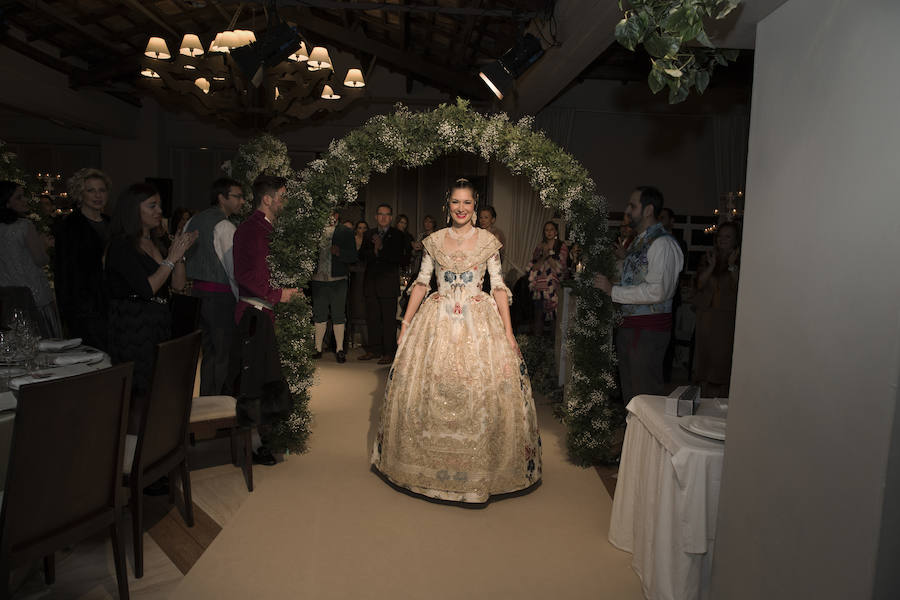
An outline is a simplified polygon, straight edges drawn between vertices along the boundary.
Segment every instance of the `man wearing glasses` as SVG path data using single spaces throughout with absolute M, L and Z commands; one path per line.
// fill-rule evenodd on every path
M 202 332 L 201 395 L 221 395 L 229 363 L 229 352 L 235 327 L 234 315 L 237 297 L 237 285 L 235 281 L 233 263 L 233 239 L 236 227 L 230 220 L 231 216 L 238 214 L 244 202 L 244 195 L 240 183 L 230 178 L 221 178 L 212 183 L 210 197 L 211 207 L 191 218 L 185 227 L 186 231 L 199 231 L 199 238 L 186 255 L 187 277 L 194 280 L 192 295 L 201 299 L 200 312 L 200 324 Z
M 368 360 L 380 357 L 378 364 L 390 364 L 393 360 L 397 342 L 397 302 L 400 292 L 400 267 L 409 261 L 411 248 L 405 235 L 397 229 L 391 226 L 392 218 L 392 207 L 387 204 L 380 204 L 376 210 L 376 227 L 367 231 L 360 248 L 360 255 L 366 262 L 366 269 L 364 279 L 364 295 L 366 299 L 368 344 L 366 353 L 359 357 L 359 360 Z

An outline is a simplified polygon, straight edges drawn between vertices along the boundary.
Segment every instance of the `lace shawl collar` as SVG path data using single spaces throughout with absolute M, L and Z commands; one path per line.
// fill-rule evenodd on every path
M 442 229 L 430 235 L 423 240 L 423 245 L 431 256 L 442 268 L 458 273 L 468 271 L 485 262 L 502 247 L 500 241 L 491 233 L 484 229 L 477 229 L 475 248 L 471 250 L 456 250 L 449 252 L 443 247 L 443 241 L 447 235 L 446 231 Z

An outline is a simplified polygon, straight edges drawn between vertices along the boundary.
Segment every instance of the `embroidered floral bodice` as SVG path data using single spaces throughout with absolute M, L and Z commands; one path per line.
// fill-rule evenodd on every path
M 459 314 L 465 302 L 475 299 L 479 301 L 485 299 L 482 290 L 484 276 L 490 276 L 491 290 L 500 289 L 506 290 L 509 304 L 512 302 L 512 294 L 503 282 L 499 252 L 502 245 L 494 235 L 483 229 L 476 229 L 471 238 L 463 240 L 460 245 L 446 229 L 436 232 L 423 240 L 425 251 L 416 283 L 427 286 L 434 271 L 438 286 L 437 297 L 449 299 L 460 306 L 453 306 L 454 313 Z

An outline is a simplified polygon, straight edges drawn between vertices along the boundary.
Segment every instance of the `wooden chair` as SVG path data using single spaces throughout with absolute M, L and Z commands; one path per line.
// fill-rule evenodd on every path
M 129 599 L 122 522 L 125 498 L 121 482 L 121 466 L 124 452 L 131 390 L 132 363 L 77 376 L 24 386 L 20 390 L 0 521 L 0 598 L 9 598 L 9 570 L 43 557 L 47 584 L 55 580 L 54 552 L 107 528 L 112 541 L 119 597 Z
M 134 551 L 134 571 L 136 579 L 143 576 L 143 488 L 167 474 L 170 478 L 170 499 L 174 502 L 174 486 L 176 473 L 180 473 L 184 505 L 184 520 L 190 528 L 194 523 L 190 481 L 187 460 L 189 415 L 202 333 L 198 330 L 185 336 L 161 343 L 157 347 L 156 359 L 149 397 L 139 408 L 138 431 L 136 436 L 128 435 L 125 459 L 122 468 L 125 484 L 131 491 L 129 505 L 132 516 Z
M 244 476 L 248 491 L 253 492 L 251 433 L 250 427 L 240 426 L 237 419 L 236 406 L 236 400 L 233 396 L 201 396 L 193 398 L 190 420 L 190 434 L 197 439 L 206 439 L 215 438 L 221 430 L 228 430 L 231 440 L 231 450 L 232 462 L 236 466 L 240 463 Z

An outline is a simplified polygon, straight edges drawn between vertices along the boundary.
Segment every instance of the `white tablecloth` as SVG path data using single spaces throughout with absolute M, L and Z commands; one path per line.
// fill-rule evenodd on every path
M 634 398 L 628 405 L 627 427 L 613 505 L 608 541 L 618 548 L 633 553 L 632 567 L 641 579 L 644 595 L 651 600 L 695 600 L 707 598 L 714 544 L 718 501 L 725 443 L 700 437 L 683 430 L 678 424 L 679 418 L 665 415 L 665 397 L 641 395 Z M 723 415 L 721 407 L 715 400 L 704 398 L 698 414 Z

